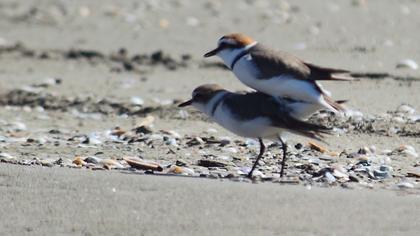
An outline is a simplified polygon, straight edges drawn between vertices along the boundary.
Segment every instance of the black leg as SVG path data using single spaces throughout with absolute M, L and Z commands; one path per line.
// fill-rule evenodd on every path
M 278 138 L 281 143 L 283 152 L 283 157 L 281 165 L 280 177 L 283 177 L 284 173 L 284 171 L 286 160 L 287 145 L 286 142 L 285 143 L 279 135 Z
M 252 174 L 254 170 L 258 164 L 258 162 L 262 157 L 265 151 L 265 146 L 262 139 L 261 138 L 257 139 L 259 140 L 260 146 L 260 151 L 258 156 L 251 170 L 248 175 L 248 178 L 252 178 Z

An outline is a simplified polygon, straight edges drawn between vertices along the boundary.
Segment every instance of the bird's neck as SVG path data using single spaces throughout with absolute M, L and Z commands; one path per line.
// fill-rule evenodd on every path
M 216 110 L 223 102 L 224 98 L 230 93 L 226 91 L 220 91 L 210 99 L 207 103 L 203 112 L 207 114 L 208 116 L 213 117 Z
M 237 61 L 248 53 L 250 49 L 257 45 L 258 42 L 254 42 L 244 47 L 240 48 L 233 49 L 228 51 L 222 51 L 218 54 L 222 59 L 225 65 L 229 67 L 231 70 L 234 67 Z

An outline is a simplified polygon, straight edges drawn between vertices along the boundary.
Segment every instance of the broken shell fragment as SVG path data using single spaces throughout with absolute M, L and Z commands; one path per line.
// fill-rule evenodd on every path
M 162 171 L 163 169 L 159 164 L 152 162 L 145 161 L 135 157 L 124 157 L 123 160 L 127 162 L 130 166 L 136 169 L 147 170 L 158 171 Z
M 101 161 L 101 163 L 105 169 L 106 169 L 110 170 L 116 168 L 124 168 L 124 166 L 117 161 L 112 159 L 105 159 Z
M 322 153 L 328 152 L 328 150 L 320 145 L 314 142 L 310 141 L 311 142 L 308 142 L 309 147 L 314 150 L 318 151 Z
M 168 173 L 169 173 L 185 175 L 193 175 L 195 173 L 194 170 L 186 167 L 182 167 L 175 165 L 173 165 L 169 168 Z

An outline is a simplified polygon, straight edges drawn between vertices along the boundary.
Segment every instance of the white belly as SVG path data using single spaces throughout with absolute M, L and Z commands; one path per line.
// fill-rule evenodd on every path
M 239 80 L 248 86 L 256 90 L 275 96 L 287 97 L 311 103 L 319 103 L 322 98 L 322 95 L 312 83 L 302 80 L 296 79 L 289 75 L 280 75 L 267 79 L 257 79 L 258 74 L 256 66 L 251 61 L 249 56 L 245 56 L 239 60 L 235 66 L 233 71 Z
M 250 120 L 241 120 L 235 119 L 235 117 L 231 114 L 230 110 L 221 104 L 216 110 L 214 114 L 213 119 L 220 125 L 226 129 L 236 134 L 243 137 L 256 138 L 266 138 L 277 137 L 275 136 L 283 130 L 271 126 L 268 118 L 262 117 Z

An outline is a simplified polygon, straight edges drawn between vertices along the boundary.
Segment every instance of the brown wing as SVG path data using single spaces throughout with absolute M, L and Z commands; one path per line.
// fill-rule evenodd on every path
M 302 61 L 298 58 L 288 53 L 279 51 L 275 51 L 257 44 L 257 45 L 250 49 L 250 54 L 256 65 L 260 69 L 261 73 L 257 76 L 261 79 L 269 79 L 275 76 L 288 74 L 293 76 L 299 79 L 303 79 L 307 78 L 310 74 L 310 70 L 308 66 Z
M 281 51 L 275 51 L 257 44 L 257 45 L 250 49 L 250 54 L 261 72 L 261 73 L 256 76 L 261 79 L 269 79 L 275 76 L 282 75 L 289 75 L 293 76 L 297 79 L 308 80 L 350 80 L 353 78 L 342 76 L 336 74 L 349 73 L 347 70 L 337 69 L 322 67 L 307 63 L 292 55 Z

